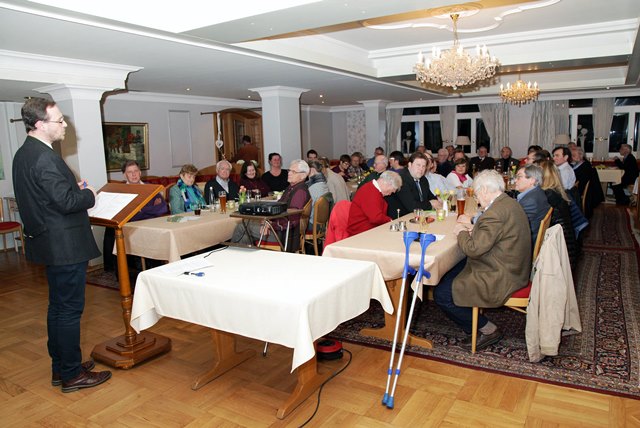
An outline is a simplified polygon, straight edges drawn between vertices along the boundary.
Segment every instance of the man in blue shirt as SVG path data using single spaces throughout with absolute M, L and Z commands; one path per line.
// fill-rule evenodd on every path
M 540 186 L 542 184 L 543 174 L 542 168 L 536 165 L 526 165 L 518 170 L 516 176 L 516 189 L 519 193 L 517 197 L 518 202 L 523 208 L 529 221 L 532 237 L 532 245 L 535 244 L 539 229 L 540 223 L 550 208 L 546 195 Z

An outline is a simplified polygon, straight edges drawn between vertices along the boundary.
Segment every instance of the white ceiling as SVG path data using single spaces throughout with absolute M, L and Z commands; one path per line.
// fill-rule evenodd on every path
M 354 105 L 359 101 L 375 99 L 400 102 L 494 95 L 500 83 L 514 80 L 519 69 L 524 80 L 537 80 L 544 91 L 604 90 L 608 88 L 637 88 L 640 69 L 640 47 L 637 42 L 640 7 L 639 0 L 543 0 L 539 1 L 489 0 L 457 5 L 455 1 L 361 0 L 327 0 L 236 19 L 178 33 L 148 27 L 167 28 L 160 18 L 146 20 L 147 27 L 119 21 L 131 21 L 136 14 L 113 1 L 109 3 L 110 12 L 117 10 L 119 14 L 103 18 L 21 0 L 0 1 L 0 49 L 42 55 L 139 67 L 143 68 L 129 75 L 127 90 L 246 100 L 259 100 L 258 94 L 248 89 L 270 86 L 287 86 L 308 89 L 302 96 L 302 104 L 334 106 Z M 452 42 L 451 21 L 432 15 L 447 12 L 446 6 L 478 11 L 459 20 L 459 36 L 463 47 L 483 42 L 502 64 L 500 75 L 486 86 L 452 94 L 439 88 L 423 89 L 416 84 L 412 70 L 418 50 L 430 51 L 433 45 L 448 49 Z M 167 6 L 159 2 L 147 2 L 135 1 L 146 6 L 147 19 L 159 11 L 176 17 L 195 16 L 198 22 L 179 22 L 179 28 L 192 28 L 206 22 L 202 17 L 219 15 L 217 8 L 230 8 L 221 2 L 187 0 Z M 33 89 L 55 82 L 7 80 L 0 62 L 0 100 L 22 101 L 23 97 L 35 95 Z M 377 30 L 364 26 L 370 24 L 402 24 L 413 27 L 393 30 Z M 245 2 L 237 2 L 243 12 L 255 10 Z M 431 28 L 429 24 L 448 28 Z

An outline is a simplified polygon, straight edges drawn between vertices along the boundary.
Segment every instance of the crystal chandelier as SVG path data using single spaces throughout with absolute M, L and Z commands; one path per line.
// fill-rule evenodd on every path
M 500 62 L 494 57 L 490 57 L 486 46 L 476 46 L 476 56 L 471 56 L 464 51 L 458 40 L 457 27 L 458 14 L 452 14 L 453 25 L 454 43 L 450 50 L 442 52 L 439 48 L 434 48 L 431 59 L 426 62 L 421 51 L 418 56 L 418 62 L 414 68 L 416 79 L 423 84 L 428 83 L 451 87 L 455 90 L 459 87 L 470 85 L 475 82 L 484 80 L 493 77 Z
M 503 101 L 510 103 L 519 107 L 532 101 L 536 101 L 540 93 L 537 82 L 532 83 L 530 82 L 526 83 L 521 80 L 520 76 L 513 86 L 509 82 L 505 88 L 503 84 L 500 85 L 500 90 L 499 94 Z

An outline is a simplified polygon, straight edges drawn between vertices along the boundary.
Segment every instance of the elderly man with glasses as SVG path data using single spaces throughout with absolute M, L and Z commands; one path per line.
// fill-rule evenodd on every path
M 231 164 L 226 160 L 220 160 L 216 165 L 216 177 L 206 183 L 205 188 L 205 196 L 204 194 L 205 201 L 210 201 L 210 194 L 213 190 L 213 194 L 216 198 L 223 190 L 227 196 L 227 200 L 233 200 L 239 198 L 239 186 L 234 181 L 230 179 L 232 168 Z

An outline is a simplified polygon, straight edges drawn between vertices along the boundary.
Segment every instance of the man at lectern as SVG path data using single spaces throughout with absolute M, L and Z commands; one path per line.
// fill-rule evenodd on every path
M 55 102 L 40 98 L 31 98 L 22 106 L 22 117 L 28 136 L 13 159 L 13 185 L 24 226 L 26 258 L 30 261 L 46 265 L 49 290 L 49 303 L 47 317 L 48 351 L 52 361 L 52 386 L 62 385 L 62 392 L 70 392 L 99 385 L 111 377 L 111 371 L 92 372 L 95 363 L 90 360 L 83 363 L 80 345 L 80 320 L 84 307 L 86 270 L 88 261 L 100 255 L 92 234 L 87 210 L 94 205 L 96 193 L 84 180 L 78 183 L 73 173 L 52 147 L 53 143 L 63 141 L 67 125 L 64 117 Z

